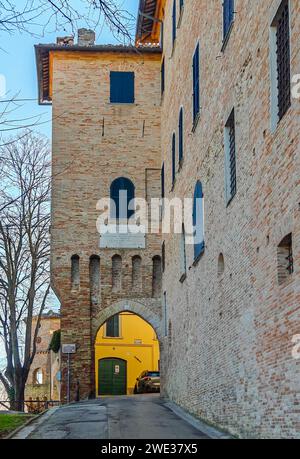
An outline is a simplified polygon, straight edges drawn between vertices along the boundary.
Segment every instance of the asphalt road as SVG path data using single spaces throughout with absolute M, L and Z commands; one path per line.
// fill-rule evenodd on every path
M 35 439 L 158 439 L 206 439 L 206 435 L 172 412 L 157 395 L 139 395 L 127 397 L 111 397 L 89 402 L 84 402 L 60 408 L 38 425 L 28 438 Z

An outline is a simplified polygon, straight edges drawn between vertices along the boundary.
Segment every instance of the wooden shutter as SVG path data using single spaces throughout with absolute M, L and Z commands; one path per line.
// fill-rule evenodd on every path
M 129 179 L 122 177 L 120 177 L 113 182 L 111 186 L 110 193 L 110 198 L 115 202 L 116 210 L 116 216 L 112 215 L 112 218 L 120 219 L 120 191 L 127 191 L 127 216 L 128 220 L 134 213 L 134 210 L 129 210 L 129 205 L 131 201 L 135 198 L 135 188 L 133 183 Z
M 135 98 L 134 95 L 134 72 L 110 72 L 110 103 L 134 103 Z
M 183 158 L 183 109 L 181 108 L 179 116 L 179 162 L 180 164 Z
M 223 35 L 224 39 L 225 39 L 229 31 L 232 22 L 234 18 L 234 0 L 224 0 L 223 7 Z
M 200 56 L 200 48 L 198 43 L 193 59 L 193 119 L 195 123 L 195 121 L 200 111 L 200 68 L 199 64 Z
M 172 24 L 172 36 L 173 46 L 176 39 L 176 26 L 177 28 L 176 19 L 176 0 L 174 0 L 173 3 L 173 7 Z
M 162 198 L 165 198 L 165 168 L 164 163 L 163 163 L 161 171 L 161 194 Z
M 172 184 L 174 184 L 176 176 L 176 138 L 175 134 L 173 134 L 172 139 Z
M 109 337 L 118 337 L 120 336 L 119 329 L 119 315 L 116 315 L 112 317 L 106 322 L 106 336 Z
M 161 69 L 161 94 L 163 95 L 165 88 L 165 59 L 163 58 Z

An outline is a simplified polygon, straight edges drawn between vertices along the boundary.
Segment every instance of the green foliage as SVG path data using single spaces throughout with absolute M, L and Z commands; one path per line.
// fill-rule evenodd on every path
M 61 345 L 61 330 L 58 330 L 53 333 L 52 339 L 49 346 L 49 350 L 51 350 L 55 353 L 58 353 L 60 349 Z
M 13 387 L 10 387 L 8 393 L 8 397 L 10 402 L 16 401 L 15 400 L 15 392 Z

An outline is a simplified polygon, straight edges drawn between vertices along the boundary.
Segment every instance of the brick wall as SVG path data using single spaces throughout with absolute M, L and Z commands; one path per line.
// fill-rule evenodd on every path
M 31 397 L 34 401 L 38 397 L 42 400 L 45 396 L 48 400 L 52 399 L 59 400 L 60 396 L 59 389 L 59 384 L 55 377 L 57 372 L 59 369 L 59 354 L 55 354 L 48 349 L 54 332 L 60 329 L 60 320 L 58 316 L 55 317 L 48 317 L 42 318 L 37 340 L 37 348 L 35 357 L 31 366 L 26 386 L 25 395 L 25 399 L 27 400 Z M 43 384 L 36 384 L 35 372 L 39 369 L 43 370 Z M 33 333 L 35 332 L 36 322 L 36 318 L 33 321 Z
M 167 294 L 167 320 L 173 336 L 165 339 L 163 356 L 165 391 L 169 397 L 192 413 L 237 435 L 244 437 L 299 437 L 300 428 L 297 395 L 299 391 L 299 361 L 292 359 L 292 336 L 300 332 L 300 283 L 299 140 L 299 100 L 292 100 L 292 106 L 273 133 L 270 128 L 270 55 L 269 38 L 270 26 L 280 2 L 276 0 L 260 2 L 236 0 L 234 24 L 226 47 L 222 53 L 222 1 L 191 0 L 184 2 L 184 10 L 175 45 L 172 52 L 172 0 L 166 2 L 164 34 L 164 50 L 166 70 L 166 88 L 162 103 L 162 149 L 165 165 L 167 197 L 192 197 L 197 179 L 202 182 L 205 202 L 205 252 L 197 265 L 193 267 L 193 246 L 187 246 L 188 273 L 185 281 L 180 283 L 180 235 L 164 235 L 166 247 L 166 266 L 163 289 Z M 237 157 L 237 195 L 227 208 L 225 200 L 224 167 L 224 126 L 235 106 Z M 287 282 L 279 286 L 277 272 L 277 246 L 289 232 L 293 232 L 294 273 Z M 181 105 L 184 109 L 184 160 L 172 191 L 171 141 L 174 130 L 178 138 L 178 118 Z M 200 46 L 201 115 L 196 129 L 192 131 L 192 57 L 199 39 Z M 300 2 L 291 0 L 291 58 L 292 74 L 300 73 Z M 224 273 L 218 273 L 218 260 L 221 253 L 224 257 Z
M 72 389 L 71 398 L 75 396 L 77 379 L 80 384 L 80 393 L 82 398 L 94 395 L 94 342 L 97 331 L 103 323 L 103 311 L 116 312 L 115 305 L 122 301 L 125 307 L 139 303 L 154 316 L 160 318 L 161 308 L 159 299 L 152 297 L 152 258 L 161 253 L 161 243 L 159 235 L 147 235 L 146 250 L 99 250 L 100 237 L 96 228 L 96 221 L 100 214 L 95 208 L 99 199 L 109 197 L 110 184 L 118 177 L 128 177 L 136 186 L 136 197 L 144 198 L 153 193 L 160 195 L 160 54 L 128 53 L 80 52 L 53 52 L 53 184 L 52 207 L 52 284 L 61 302 L 62 326 L 62 343 L 77 343 L 77 354 L 71 358 Z M 131 105 L 110 105 L 110 71 L 135 71 L 135 103 Z M 100 256 L 100 301 L 90 301 L 89 261 L 92 255 Z M 132 291 L 132 259 L 135 255 L 141 257 L 142 288 L 138 291 Z M 80 286 L 71 289 L 71 257 L 76 254 L 80 257 Z M 122 287 L 113 289 L 112 274 L 122 273 Z M 66 358 L 62 360 L 63 375 L 62 398 L 66 398 Z M 114 270 L 112 260 L 116 256 L 120 257 L 114 259 Z

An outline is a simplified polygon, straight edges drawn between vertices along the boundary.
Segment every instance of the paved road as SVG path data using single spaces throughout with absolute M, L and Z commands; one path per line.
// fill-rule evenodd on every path
M 164 405 L 159 396 L 155 395 L 140 395 L 138 396 L 107 398 L 90 402 L 84 402 L 59 408 L 43 422 L 36 429 L 29 437 L 33 439 L 157 439 L 203 439 L 208 437 L 175 414 Z

